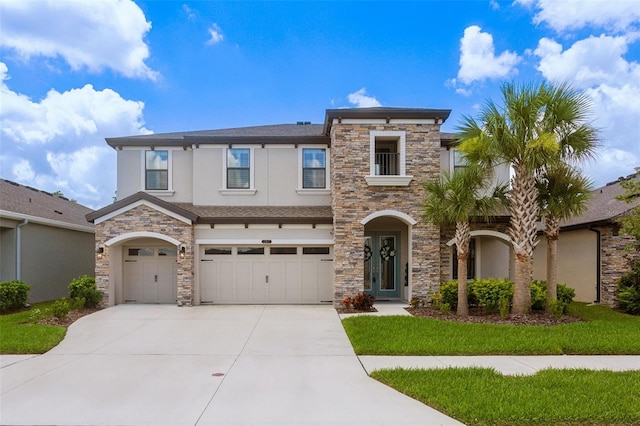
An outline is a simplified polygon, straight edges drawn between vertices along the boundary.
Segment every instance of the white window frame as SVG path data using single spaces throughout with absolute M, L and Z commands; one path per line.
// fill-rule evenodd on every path
M 456 152 L 460 152 L 459 150 L 455 148 L 451 148 L 450 151 L 450 171 L 452 174 L 455 170 L 456 163 L 455 160 L 455 154 Z
M 223 195 L 253 195 L 256 193 L 255 184 L 255 168 L 254 147 L 244 146 L 231 146 L 223 149 L 222 162 L 222 187 L 219 192 Z M 228 151 L 231 149 L 248 149 L 250 162 L 249 167 L 249 188 L 243 189 L 231 189 L 227 188 L 227 165 Z
M 152 149 L 148 147 L 141 150 L 141 191 L 148 193 L 152 195 L 161 197 L 164 196 L 172 196 L 175 192 L 173 188 L 173 163 L 172 158 L 173 148 L 163 147 L 160 149 Z M 168 173 L 168 188 L 165 190 L 152 190 L 146 188 L 146 151 L 167 151 Z
M 408 186 L 413 178 L 413 176 L 406 175 L 406 131 L 370 131 L 369 162 L 370 168 L 369 175 L 364 177 L 369 186 Z M 375 166 L 375 153 L 376 139 L 383 139 L 397 139 L 398 152 L 400 155 L 400 165 L 399 175 L 376 175 Z
M 330 195 L 330 149 L 325 145 L 305 145 L 298 147 L 298 180 L 296 192 L 300 195 Z M 303 188 L 303 169 L 304 161 L 303 150 L 306 149 L 325 149 L 325 188 Z

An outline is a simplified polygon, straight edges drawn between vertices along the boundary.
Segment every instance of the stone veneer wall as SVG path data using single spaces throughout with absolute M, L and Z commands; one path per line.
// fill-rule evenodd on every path
M 594 228 L 600 231 L 601 235 L 601 257 L 600 261 L 601 267 L 600 296 L 600 303 L 611 306 L 615 306 L 615 292 L 618 286 L 618 282 L 622 275 L 630 270 L 630 262 L 635 253 L 624 250 L 632 242 L 632 238 L 623 234 L 615 235 L 613 226 Z
M 96 282 L 98 289 L 103 292 L 103 305 L 107 305 L 109 300 L 109 292 L 115 291 L 109 280 L 109 262 L 122 262 L 122 259 L 110 259 L 109 248 L 104 244 L 111 239 L 124 234 L 141 231 L 154 232 L 174 238 L 186 246 L 185 259 L 178 257 L 177 274 L 177 306 L 192 306 L 194 302 L 194 265 L 193 226 L 187 224 L 146 206 L 141 205 L 113 218 L 96 225 L 96 249 L 100 246 L 106 247 L 102 259 L 96 259 Z
M 407 214 L 419 223 L 412 226 L 412 293 L 409 297 L 427 298 L 429 292 L 439 286 L 440 271 L 439 260 L 439 228 L 422 220 L 422 206 L 424 195 L 422 184 L 424 180 L 440 173 L 440 140 L 439 125 L 415 124 L 334 124 L 331 130 L 331 186 L 334 223 L 334 302 L 336 307 L 344 296 L 352 296 L 363 290 L 364 261 L 363 252 L 365 227 L 359 222 L 373 212 L 389 209 Z M 370 131 L 406 131 L 406 174 L 414 177 L 407 187 L 385 187 L 369 186 L 365 180 L 370 170 L 369 159 Z

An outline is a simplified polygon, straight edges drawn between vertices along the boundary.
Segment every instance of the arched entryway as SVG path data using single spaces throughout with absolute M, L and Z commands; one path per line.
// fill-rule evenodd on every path
M 364 272 L 363 279 L 364 291 L 374 296 L 379 300 L 408 300 L 410 295 L 411 271 L 409 267 L 411 260 L 411 230 L 416 221 L 404 213 L 389 210 L 374 213 L 370 215 L 361 222 L 364 226 Z
M 510 237 L 504 233 L 493 230 L 484 230 L 480 229 L 471 231 L 471 237 L 467 271 L 468 271 L 468 278 L 506 278 L 513 279 L 513 254 Z M 457 279 L 457 258 L 455 254 L 455 240 L 452 238 L 445 243 L 451 248 L 451 269 L 449 275 L 449 279 Z
M 114 299 L 114 304 L 129 303 L 141 303 L 174 304 L 177 300 L 177 277 L 179 253 L 181 242 L 171 237 L 162 234 L 150 232 L 134 232 L 121 235 L 108 241 L 105 245 L 108 246 L 111 254 L 110 275 L 113 279 Z

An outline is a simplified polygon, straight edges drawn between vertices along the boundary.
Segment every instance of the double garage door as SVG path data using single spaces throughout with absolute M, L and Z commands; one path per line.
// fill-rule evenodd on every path
M 330 247 L 304 246 L 277 247 L 265 246 L 201 246 L 200 251 L 200 303 L 233 304 L 313 304 L 332 300 L 332 260 Z

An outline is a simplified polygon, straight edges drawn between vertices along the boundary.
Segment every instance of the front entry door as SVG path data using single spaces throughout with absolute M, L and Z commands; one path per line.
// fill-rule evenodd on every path
M 399 263 L 400 255 L 399 251 L 400 243 L 400 234 L 396 232 L 373 232 L 365 234 L 364 255 L 364 288 L 365 292 L 378 298 L 395 297 L 399 297 Z

